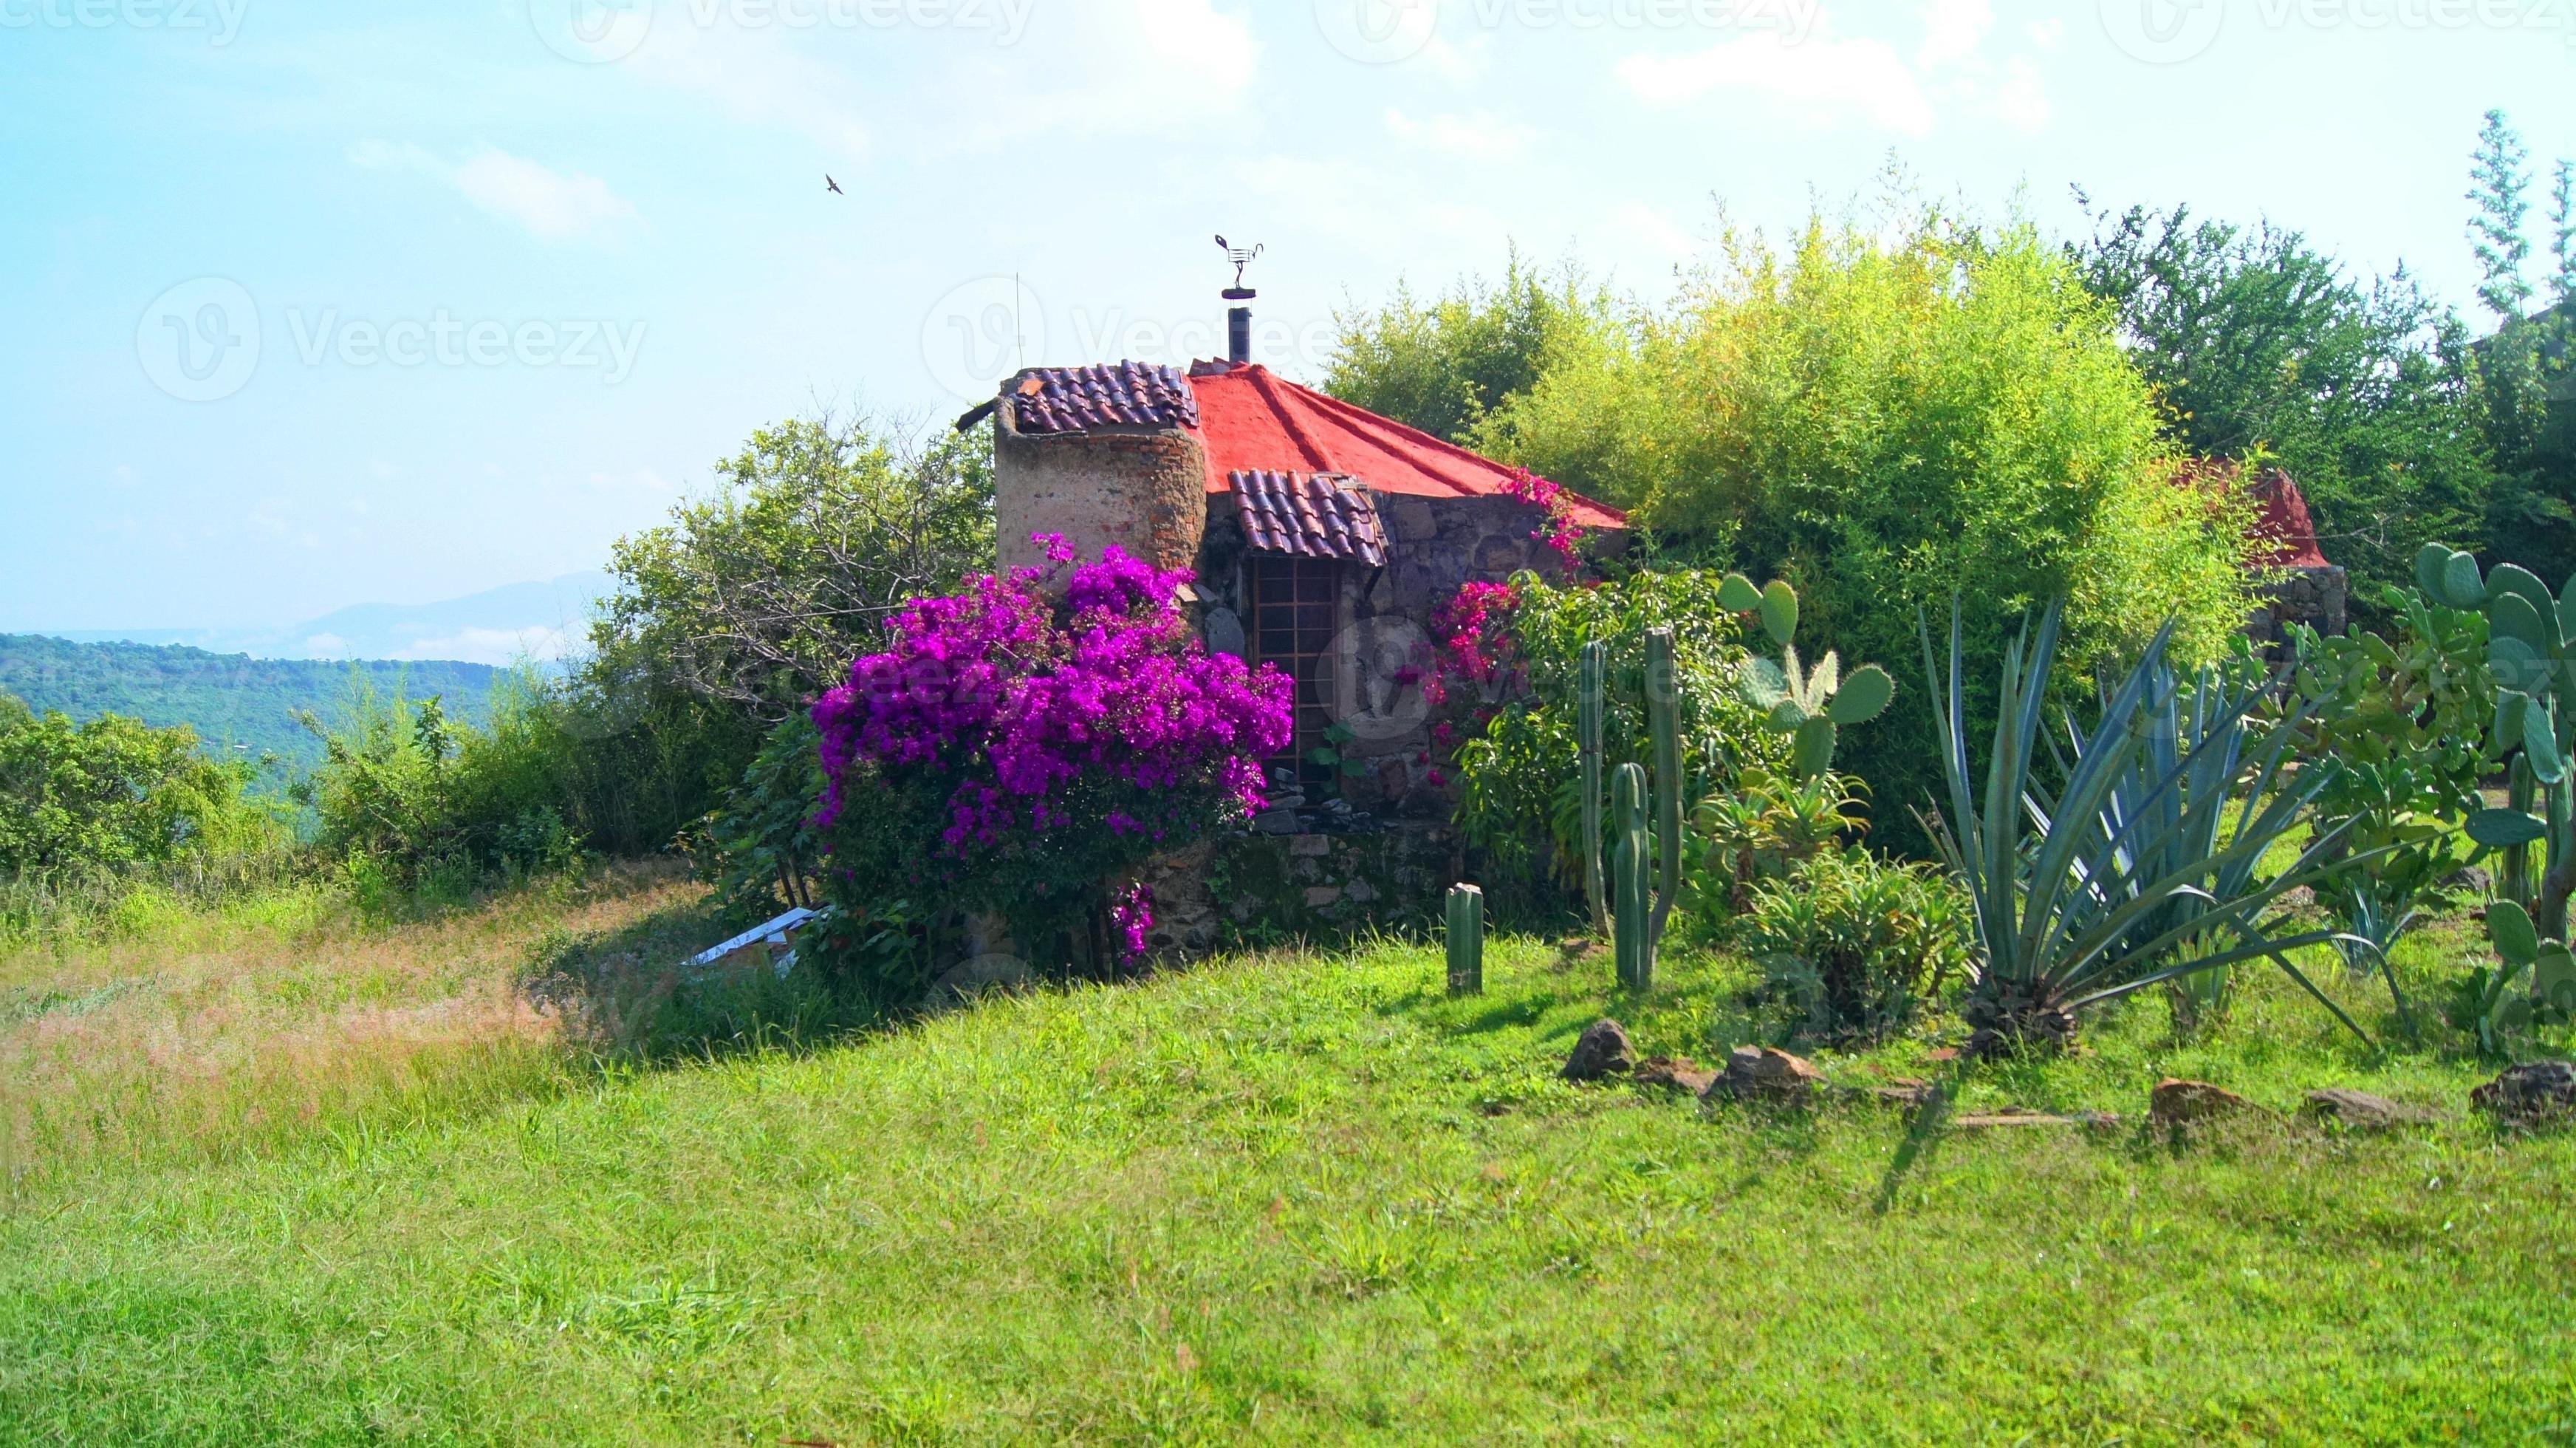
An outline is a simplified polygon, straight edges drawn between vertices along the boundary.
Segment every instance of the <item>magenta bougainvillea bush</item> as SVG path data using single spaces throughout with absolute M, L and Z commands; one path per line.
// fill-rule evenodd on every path
M 1059 537 L 1041 536 L 1051 564 L 975 579 L 957 596 L 914 599 L 891 619 L 888 649 L 856 660 L 846 683 L 814 706 L 828 788 L 820 821 L 832 846 L 835 891 L 935 897 L 960 909 L 1000 911 L 1024 942 L 1097 923 L 1129 952 L 1141 952 L 1151 920 L 1149 896 L 1113 879 L 1154 853 L 1183 846 L 1263 806 L 1260 759 L 1284 746 L 1291 735 L 1291 682 L 1277 671 L 1206 651 L 1174 599 L 1187 574 L 1159 571 L 1112 546 L 1096 561 L 1080 564 Z

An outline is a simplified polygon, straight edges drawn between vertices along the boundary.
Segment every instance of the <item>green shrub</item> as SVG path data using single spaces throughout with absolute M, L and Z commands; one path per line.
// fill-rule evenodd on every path
M 1910 1022 L 1921 1005 L 1969 970 L 1971 932 L 1965 899 L 1945 875 L 1931 866 L 1891 864 L 1856 846 L 1820 853 L 1795 865 L 1784 877 L 1755 886 L 1750 910 L 1737 925 L 1739 946 L 1765 971 L 1769 986 L 1804 1010 L 1803 1034 L 1822 1039 L 1883 1035 Z
M 34 714 L 14 698 L 0 694 L 0 875 L 65 873 L 214 860 L 276 848 L 285 838 L 275 812 L 246 796 L 253 770 L 245 764 L 211 762 L 199 752 L 197 737 L 187 728 L 157 729 L 112 713 L 80 725 L 61 713 Z
M 1534 385 L 1488 416 L 1475 434 L 1480 446 L 1574 488 L 1630 505 L 1666 547 L 1790 582 L 1816 632 L 1853 659 L 1910 657 L 1917 613 L 1962 600 L 1973 689 L 1984 701 L 2016 617 L 2051 598 L 2067 597 L 2067 679 L 2143 648 L 2157 621 L 2178 616 L 2175 656 L 2187 665 L 2217 658 L 2241 627 L 2250 601 L 2241 514 L 2174 487 L 2151 392 L 2122 350 L 2109 309 L 2086 292 L 2073 265 L 2025 226 L 1979 231 L 1927 216 L 1893 241 L 1815 220 L 1785 252 L 1738 233 L 1726 238 L 1722 262 L 1627 338 L 1563 353 Z M 1854 738 L 1845 762 L 1901 820 L 1938 787 L 1929 699 L 1907 691 L 1884 722 Z

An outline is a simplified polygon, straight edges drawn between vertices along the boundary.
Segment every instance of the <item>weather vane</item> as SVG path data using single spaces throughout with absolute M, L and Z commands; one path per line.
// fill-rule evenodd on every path
M 1264 251 L 1264 246 L 1259 244 L 1246 249 L 1232 245 L 1221 233 L 1214 240 L 1226 253 L 1236 272 L 1235 285 L 1221 294 L 1228 299 L 1249 299 L 1256 294 L 1243 285 L 1243 269 Z

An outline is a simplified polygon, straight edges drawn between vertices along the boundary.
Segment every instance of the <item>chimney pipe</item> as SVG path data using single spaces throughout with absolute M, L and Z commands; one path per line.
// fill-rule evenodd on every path
M 1247 365 L 1251 360 L 1251 309 L 1247 306 L 1237 305 L 1228 310 L 1229 362 L 1237 366 Z M 1252 294 L 1248 289 L 1229 289 L 1225 295 L 1230 299 L 1240 295 L 1248 299 Z
M 1243 284 L 1243 270 L 1265 250 L 1260 244 L 1247 248 L 1234 246 L 1220 233 L 1215 239 L 1235 269 L 1235 284 L 1221 292 L 1222 297 L 1230 302 L 1243 303 L 1256 299 L 1257 293 Z M 1238 368 L 1251 362 L 1251 312 L 1249 306 L 1235 305 L 1228 312 L 1229 364 Z

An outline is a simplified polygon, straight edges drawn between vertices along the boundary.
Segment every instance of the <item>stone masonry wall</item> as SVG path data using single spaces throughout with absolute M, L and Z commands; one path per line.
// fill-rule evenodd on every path
M 1004 405 L 995 414 L 995 500 L 999 561 L 1004 568 L 1044 564 L 1042 551 L 1029 541 L 1033 533 L 1058 533 L 1087 560 L 1112 543 L 1165 569 L 1189 569 L 1199 556 L 1206 513 L 1206 456 L 1199 439 L 1176 429 L 1099 430 L 1031 436 L 1011 425 L 1012 408 Z

